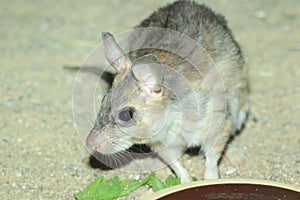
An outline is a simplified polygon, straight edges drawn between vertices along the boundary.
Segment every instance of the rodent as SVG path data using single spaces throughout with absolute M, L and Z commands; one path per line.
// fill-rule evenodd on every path
M 204 179 L 218 179 L 218 163 L 230 137 L 240 130 L 247 116 L 248 110 L 248 91 L 247 68 L 240 47 L 233 37 L 224 17 L 215 13 L 207 6 L 188 1 L 178 1 L 159 9 L 135 28 L 146 28 L 131 37 L 130 44 L 134 46 L 151 47 L 138 49 L 125 54 L 111 33 L 105 32 L 102 36 L 106 58 L 116 71 L 115 79 L 111 88 L 102 100 L 101 107 L 94 126 L 87 139 L 86 144 L 89 149 L 103 154 L 111 154 L 125 150 L 134 144 L 147 144 L 163 161 L 169 165 L 182 182 L 192 181 L 189 172 L 176 160 L 187 148 L 200 145 L 205 157 Z M 184 34 L 177 40 L 168 34 Z M 185 41 L 193 41 L 192 45 L 181 44 Z M 182 55 L 176 55 L 175 51 L 181 51 Z M 175 48 L 174 52 L 166 50 L 171 48 Z M 155 28 L 147 31 L 147 27 Z M 161 48 L 152 48 L 158 45 Z

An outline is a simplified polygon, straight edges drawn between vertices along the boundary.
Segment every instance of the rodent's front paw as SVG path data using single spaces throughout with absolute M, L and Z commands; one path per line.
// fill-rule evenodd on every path
M 219 179 L 220 178 L 218 172 L 218 170 L 212 169 L 206 169 L 205 172 L 204 179 Z

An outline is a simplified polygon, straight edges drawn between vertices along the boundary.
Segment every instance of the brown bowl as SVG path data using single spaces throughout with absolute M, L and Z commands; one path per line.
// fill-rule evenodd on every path
M 300 200 L 300 189 L 293 186 L 275 182 L 270 181 L 254 180 L 244 180 L 223 179 L 219 180 L 205 181 L 200 181 L 183 184 L 166 189 L 152 194 L 142 199 L 151 200 L 155 199 L 164 200 L 205 200 L 228 199 L 271 200 Z

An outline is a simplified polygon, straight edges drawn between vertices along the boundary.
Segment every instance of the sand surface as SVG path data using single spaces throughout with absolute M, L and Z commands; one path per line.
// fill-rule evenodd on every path
M 128 30 L 158 8 L 172 1 L 145 0 L 79 1 L 12 0 L 0 2 L 0 25 L 1 29 L 0 50 L 1 71 L 0 76 L 0 131 L 1 135 L 0 148 L 0 195 L 1 199 L 73 199 L 72 195 L 85 187 L 96 177 L 100 175 L 107 177 L 118 175 L 123 178 L 145 176 L 137 174 L 127 173 L 122 170 L 103 170 L 92 168 L 88 163 L 89 154 L 74 127 L 72 111 L 72 93 L 76 73 L 62 68 L 66 65 L 79 66 L 88 54 L 100 41 L 100 34 L 103 30 L 118 33 Z M 240 171 L 234 172 L 228 164 L 222 162 L 220 168 L 222 177 L 270 180 L 289 184 L 300 187 L 300 76 L 299 60 L 300 56 L 300 2 L 296 0 L 278 1 L 272 0 L 236 1 L 206 1 L 210 7 L 226 16 L 236 39 L 240 43 L 250 69 L 249 75 L 251 87 L 251 112 L 244 130 L 233 143 L 244 149 L 248 157 L 244 168 Z M 193 176 L 202 177 L 203 159 L 185 157 L 185 164 Z M 85 123 L 90 124 L 87 118 Z

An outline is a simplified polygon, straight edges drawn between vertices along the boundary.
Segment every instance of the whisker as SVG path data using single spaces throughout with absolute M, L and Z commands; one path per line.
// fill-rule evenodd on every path
M 122 160 L 121 162 L 122 158 L 122 155 L 121 157 L 119 153 L 116 154 L 112 155 L 111 156 L 112 160 L 114 161 L 113 166 L 115 168 L 119 168 L 122 164 Z
M 89 131 L 93 128 L 94 124 L 93 119 L 92 121 L 91 117 L 88 117 L 78 113 L 76 113 L 74 117 L 74 120 L 77 126 L 81 126 L 80 127 L 85 129 Z

